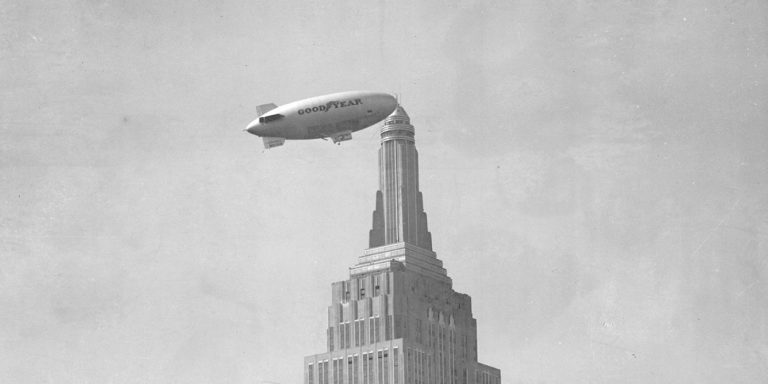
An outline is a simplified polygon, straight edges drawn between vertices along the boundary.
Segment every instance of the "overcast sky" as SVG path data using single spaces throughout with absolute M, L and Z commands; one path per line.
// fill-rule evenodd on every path
M 768 5 L 763 1 L 624 2 L 619 4 L 583 1 L 217 1 L 0 1 L 0 383 L 301 383 L 303 356 L 323 352 L 331 282 L 344 279 L 366 246 L 377 185 L 378 127 L 363 130 L 339 147 L 323 141 L 295 142 L 264 152 L 260 139 L 242 132 L 260 104 L 287 102 L 337 91 L 368 90 L 397 93 L 416 128 L 422 191 L 435 249 L 459 292 L 470 294 L 478 324 L 480 361 L 501 369 L 503 383 L 755 383 L 768 381 Z

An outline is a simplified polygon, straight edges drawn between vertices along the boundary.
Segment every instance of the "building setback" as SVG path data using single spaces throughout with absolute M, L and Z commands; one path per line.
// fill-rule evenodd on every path
M 472 315 L 470 296 L 453 291 L 451 280 L 434 252 L 418 182 L 418 158 L 414 138 L 414 129 L 405 110 L 399 106 L 384 122 L 381 132 L 381 146 L 379 150 L 379 182 L 372 228 L 369 234 L 369 247 L 350 270 L 350 279 L 332 283 L 332 302 L 328 309 L 327 352 L 304 358 L 304 384 L 500 384 L 500 371 L 477 361 L 477 324 Z

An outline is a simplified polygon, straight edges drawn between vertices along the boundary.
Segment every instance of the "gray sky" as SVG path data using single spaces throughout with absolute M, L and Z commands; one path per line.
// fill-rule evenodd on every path
M 241 132 L 259 104 L 287 102 L 331 92 L 362 89 L 398 93 L 417 130 L 422 189 L 435 247 L 458 291 L 471 295 L 478 324 L 480 361 L 501 368 L 504 383 L 751 383 L 768 381 L 768 85 L 768 3 L 761 1 L 624 2 L 456 1 L 382 2 L 340 1 L 162 1 L 155 4 L 120 1 L 0 2 L 0 383 L 264 382 L 301 383 L 302 357 L 323 351 L 331 281 L 343 280 L 365 247 L 377 186 L 377 128 L 362 131 L 339 147 L 322 141 L 294 142 L 264 153 L 260 139 Z

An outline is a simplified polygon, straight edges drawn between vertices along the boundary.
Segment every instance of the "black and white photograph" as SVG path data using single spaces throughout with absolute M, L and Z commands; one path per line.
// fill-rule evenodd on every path
M 525 384 L 768 383 L 768 2 L 763 0 L 601 1 L 467 0 L 361 1 L 0 0 L 0 384 L 203 384 Z

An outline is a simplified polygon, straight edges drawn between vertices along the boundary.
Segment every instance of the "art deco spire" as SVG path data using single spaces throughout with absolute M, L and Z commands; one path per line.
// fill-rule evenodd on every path
M 379 189 L 376 195 L 376 208 L 373 214 L 373 225 L 369 235 L 369 247 L 372 248 L 395 243 L 407 243 L 432 251 L 431 235 L 428 230 L 426 214 L 423 210 L 422 194 L 419 190 L 418 171 L 418 154 L 415 147 L 414 130 L 408 115 L 402 107 L 398 106 L 392 114 L 384 120 L 384 124 L 381 130 L 381 146 L 379 150 Z
M 476 384 L 500 384 L 500 370 L 480 363 L 477 358 L 477 320 L 473 317 L 471 297 L 453 290 L 452 281 L 432 247 L 418 181 L 418 160 L 414 140 L 414 129 L 406 112 L 399 105 L 385 121 L 381 131 L 381 145 L 379 151 L 379 187 L 370 235 L 370 248 L 364 250 L 357 263 L 349 269 L 349 278 L 332 284 L 332 301 L 327 313 L 327 351 L 304 358 L 304 384 L 346 383 L 351 384 L 463 383 Z

